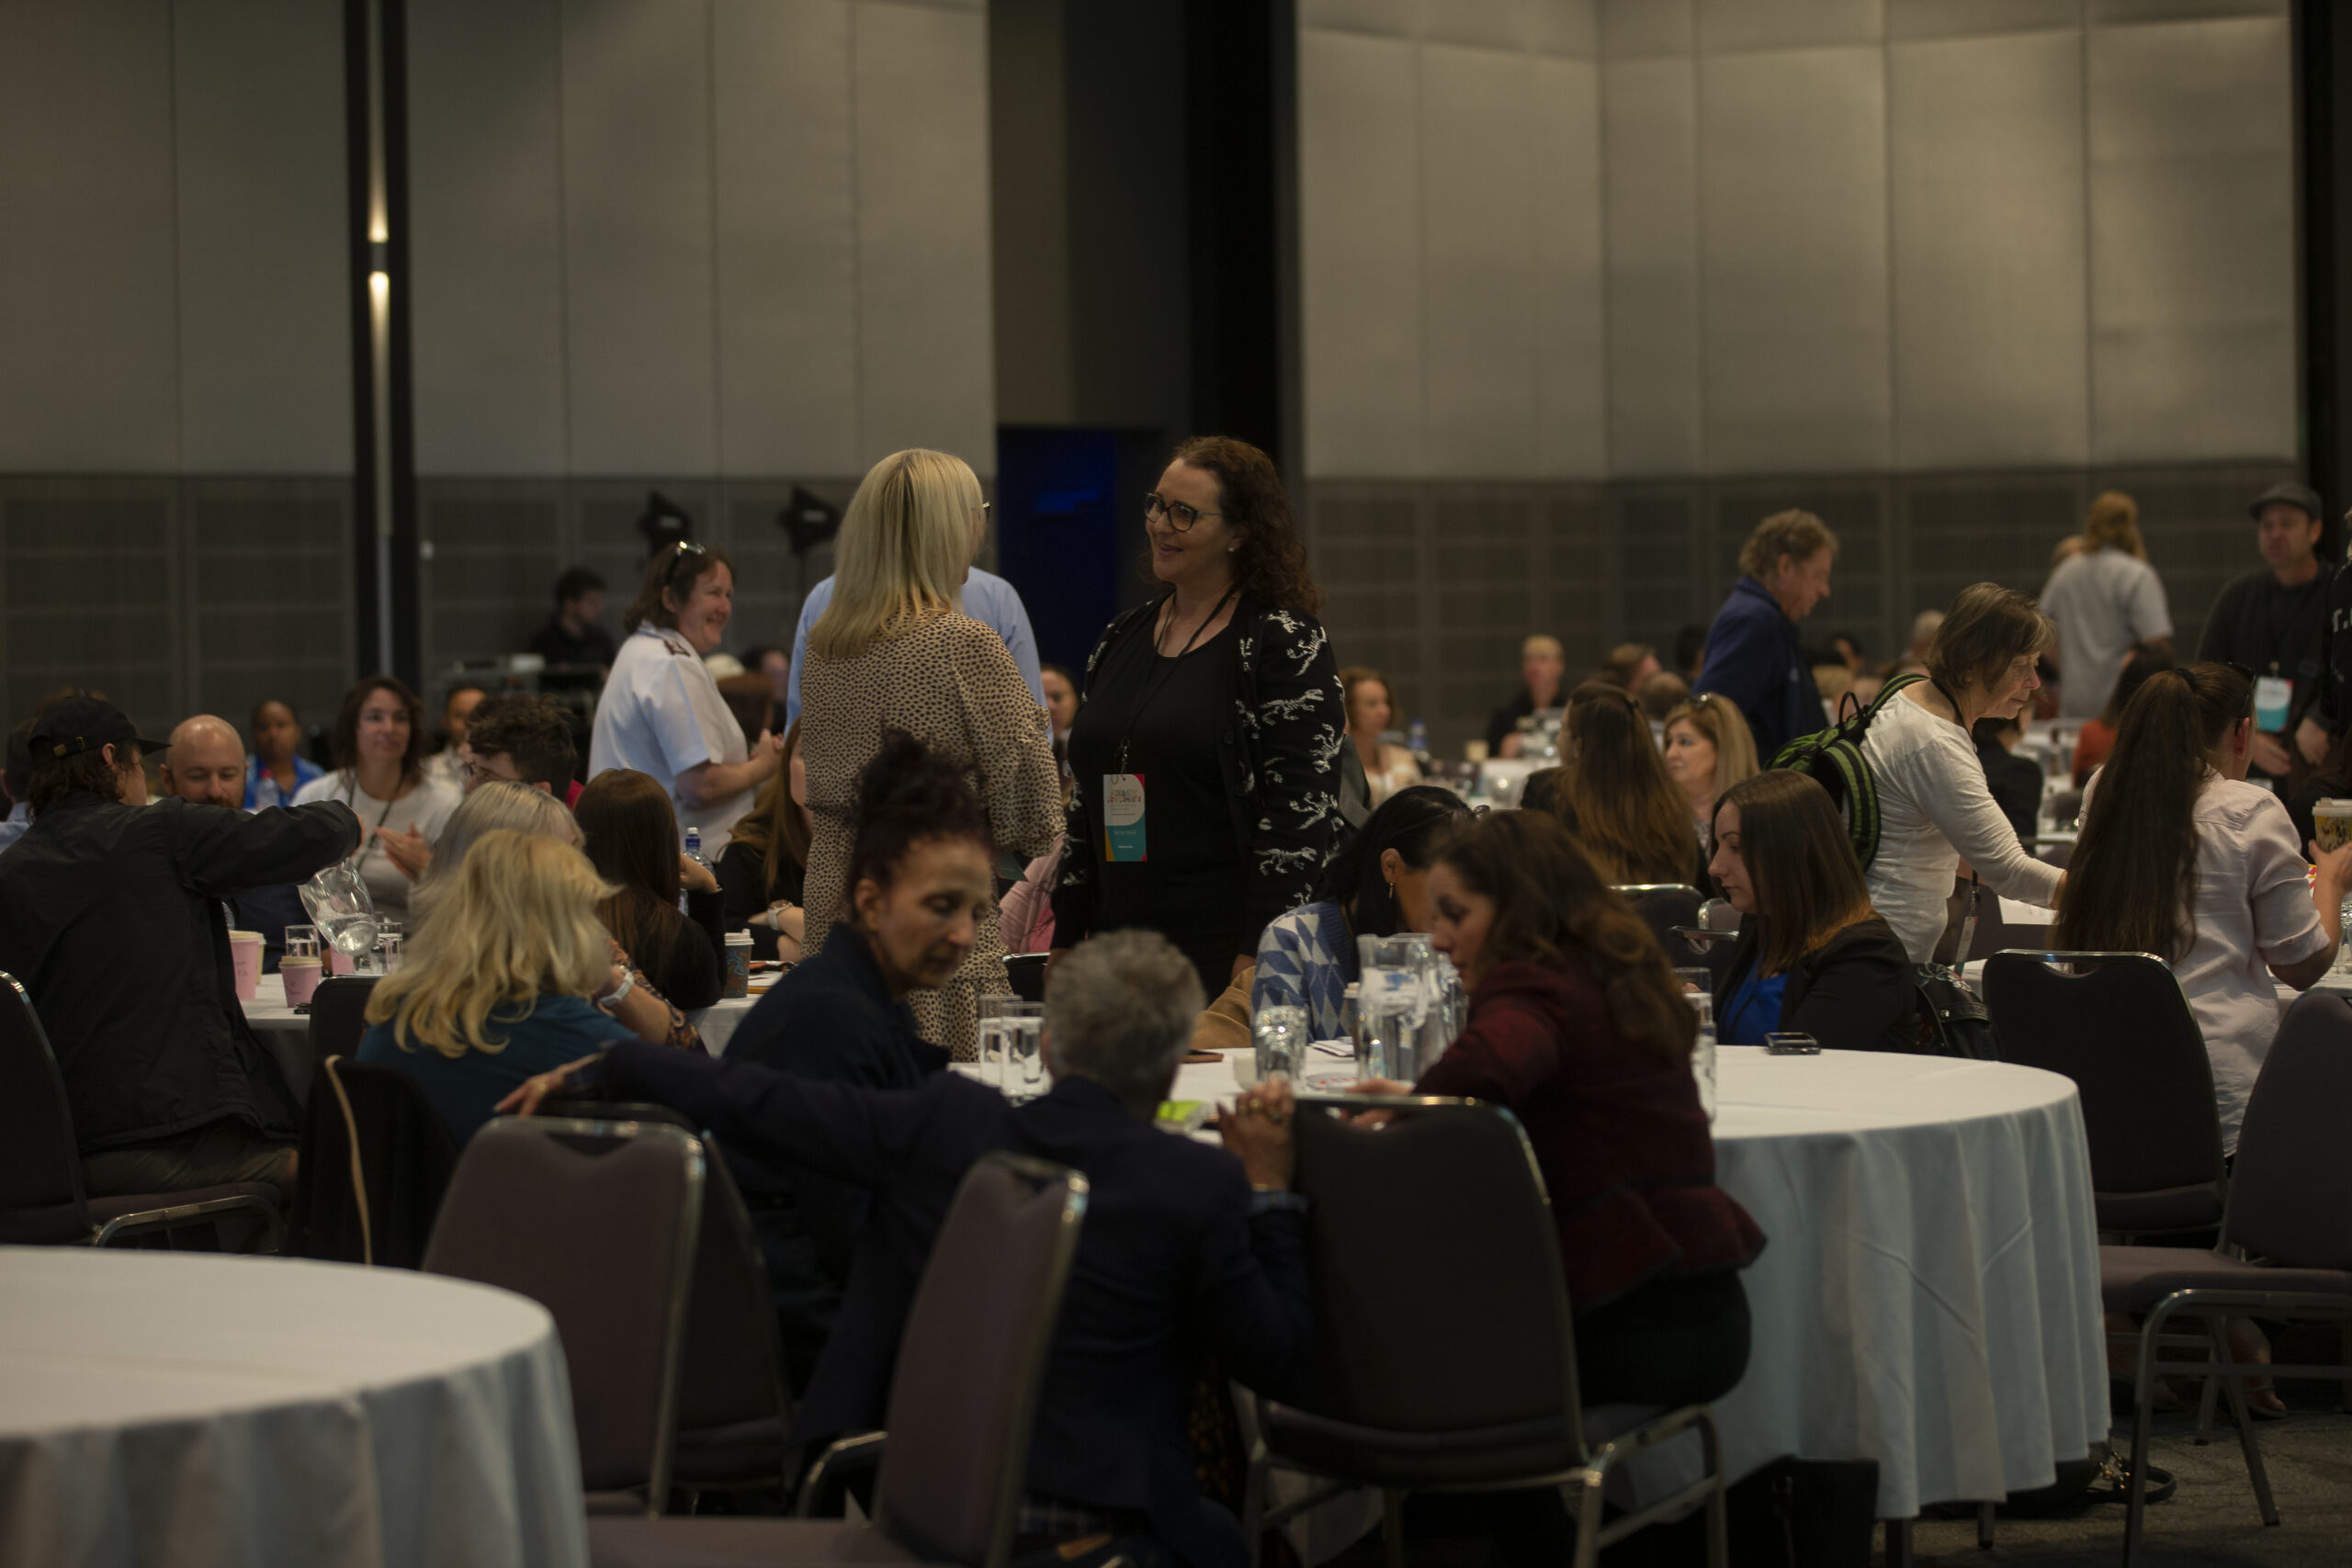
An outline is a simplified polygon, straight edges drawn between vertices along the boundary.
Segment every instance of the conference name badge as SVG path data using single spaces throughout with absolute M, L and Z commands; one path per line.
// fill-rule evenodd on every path
M 1102 776 L 1102 817 L 1105 833 L 1105 858 L 1110 863 L 1139 863 L 1148 860 L 1146 829 L 1146 794 L 1144 774 L 1114 773 Z
M 2265 732 L 2275 733 L 2285 728 L 2292 699 L 2292 681 L 2287 678 L 2276 676 L 2262 676 L 2255 681 L 2255 698 L 2256 728 Z

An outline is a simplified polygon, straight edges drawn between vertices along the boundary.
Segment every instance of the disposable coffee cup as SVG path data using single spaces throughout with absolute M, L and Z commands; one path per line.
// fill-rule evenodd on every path
M 2312 811 L 2316 841 L 2323 852 L 2331 852 L 2352 840 L 2352 799 L 2322 798 L 2313 805 Z
M 750 932 L 746 930 L 730 932 L 726 936 L 725 972 L 723 995 L 728 998 L 743 998 L 748 996 L 751 959 L 752 943 Z
M 290 956 L 281 960 L 280 972 L 288 1006 L 304 1006 L 311 1001 L 322 976 L 323 967 L 322 960 L 315 956 Z
M 236 994 L 241 1000 L 251 1000 L 256 998 L 263 961 L 264 937 L 257 931 L 232 931 L 230 936 Z

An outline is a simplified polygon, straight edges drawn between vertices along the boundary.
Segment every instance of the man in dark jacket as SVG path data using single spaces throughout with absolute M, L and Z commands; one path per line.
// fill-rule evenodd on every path
M 26 986 L 57 1054 L 90 1194 L 175 1190 L 243 1181 L 275 1181 L 289 1189 L 300 1112 L 277 1066 L 252 1035 L 237 998 L 220 898 L 246 888 L 300 881 L 358 847 L 361 825 L 346 806 L 334 803 L 256 814 L 173 798 L 147 807 L 141 765 L 143 742 L 119 710 L 96 699 L 67 698 L 42 711 L 30 739 L 32 827 L 0 860 L 0 966 Z
M 1819 692 L 1801 648 L 1797 626 L 1827 595 L 1838 541 L 1823 521 L 1807 512 L 1791 510 L 1765 518 L 1743 547 L 1739 561 L 1742 576 L 1709 627 L 1702 669 L 1692 693 L 1714 693 L 1728 698 L 1740 709 L 1753 736 L 1759 762 L 1769 769 L 1776 753 L 1790 740 L 1825 728 L 1826 720 Z
M 2252 774 L 2284 782 L 2293 769 L 2292 738 L 2321 695 L 2330 582 L 2318 553 L 2326 524 L 2324 505 L 2316 493 L 2300 483 L 2285 482 L 2269 487 L 2248 505 L 2264 566 L 2226 584 L 2210 610 L 2197 656 L 2199 661 L 2235 663 L 2252 671 L 2256 680 L 2256 727 L 2252 738 Z
M 1239 1568 L 1247 1551 L 1232 1517 L 1196 1494 L 1184 1421 L 1189 1354 L 1204 1347 L 1241 1382 L 1281 1395 L 1304 1369 L 1312 1331 L 1299 1199 L 1291 1192 L 1287 1089 L 1251 1093 L 1227 1122 L 1227 1154 L 1157 1129 L 1152 1119 L 1171 1085 L 1203 1002 L 1193 964 L 1159 934 L 1126 930 L 1092 939 L 1059 963 L 1046 1005 L 1046 1052 L 1056 1083 L 1045 1098 L 1017 1107 L 971 1078 L 943 1072 L 914 1091 L 883 1092 L 782 1075 L 746 1061 L 627 1045 L 525 1086 L 503 1108 L 528 1110 L 544 1095 L 588 1088 L 676 1106 L 727 1143 L 773 1152 L 868 1188 L 875 1200 L 837 1327 L 794 1426 L 800 1443 L 882 1426 L 898 1341 L 931 1245 L 966 1171 L 982 1153 L 1006 1148 L 1081 1170 L 1091 1189 L 1037 1407 L 1027 1472 L 1023 1551 L 1080 1535 L 1148 1536 L 1193 1568 Z

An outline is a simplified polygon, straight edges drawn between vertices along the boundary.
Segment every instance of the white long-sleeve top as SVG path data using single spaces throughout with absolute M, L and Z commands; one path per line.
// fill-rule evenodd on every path
M 1964 859 L 1991 892 L 2039 905 L 2053 905 L 2062 872 L 2030 856 L 1988 789 L 1980 761 L 1965 728 L 1929 712 L 1905 691 L 1883 708 L 1865 734 L 1862 751 L 1876 784 L 1883 818 L 1878 854 L 1866 871 L 1866 887 L 1873 906 L 1895 931 L 1914 963 L 1928 962 L 1946 926 L 1947 904 L 1960 862 Z

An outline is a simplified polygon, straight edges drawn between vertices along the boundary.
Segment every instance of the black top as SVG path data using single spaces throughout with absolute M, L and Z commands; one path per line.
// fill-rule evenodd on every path
M 711 893 L 686 892 L 687 910 L 683 916 L 675 908 L 650 899 L 642 910 L 636 942 L 628 948 L 631 963 L 666 999 L 684 1011 L 694 1012 L 718 1002 L 724 991 L 724 929 L 721 923 L 722 891 Z
M 564 629 L 560 616 L 553 616 L 530 638 L 529 650 L 546 659 L 549 664 L 610 667 L 616 659 L 615 639 L 600 626 L 591 624 L 577 637 Z
M 1487 729 L 1487 742 L 1491 754 L 1498 754 L 1503 739 L 1516 732 L 1519 720 L 1532 716 L 1537 711 L 1532 693 L 1522 686 L 1513 702 L 1494 709 L 1490 715 Z
M 1997 739 L 1984 739 L 1976 741 L 1976 750 L 1992 796 L 2022 840 L 2030 839 L 2040 831 L 2039 818 L 2042 795 L 2042 771 L 2030 759 L 2011 754 Z
M 792 860 L 788 852 L 779 854 L 776 878 L 771 883 L 766 876 L 765 852 L 732 839 L 714 868 L 721 887 L 724 928 L 729 931 L 748 929 L 752 940 L 753 957 L 772 961 L 779 957 L 777 933 L 767 926 L 749 924 L 752 916 L 763 913 L 772 903 L 782 899 L 798 907 L 804 902 L 805 866 Z
M 299 882 L 349 854 L 361 841 L 359 819 L 340 801 L 254 813 L 170 798 L 150 807 L 130 807 L 79 792 L 52 804 L 0 859 L 0 966 L 26 986 L 57 1055 L 81 1152 L 169 1138 L 234 1116 L 269 1135 L 299 1134 L 300 1111 L 277 1066 L 254 1037 L 238 1001 L 220 900 L 256 888 Z
M 1883 919 L 1874 916 L 1843 929 L 1819 948 L 1801 958 L 1788 974 L 1777 1031 L 1812 1034 L 1824 1048 L 1912 1052 L 1917 1046 L 1917 976 L 1905 947 Z M 1715 1004 L 1719 1011 L 1756 965 L 1760 934 L 1758 923 L 1753 917 L 1744 919 L 1732 962 L 1715 990 Z
M 793 1441 L 802 1444 L 883 1425 L 897 1348 L 922 1269 L 963 1178 L 979 1155 L 1001 1148 L 1077 1168 L 1091 1185 L 1039 1393 L 1025 1475 L 1029 1491 L 1094 1506 L 1147 1513 L 1149 1530 L 1187 1568 L 1239 1568 L 1239 1537 L 1212 1529 L 1197 1493 L 1185 1423 L 1186 1388 L 1196 1355 L 1207 1351 L 1223 1374 L 1275 1398 L 1294 1398 L 1314 1332 L 1300 1213 L 1252 1195 L 1239 1163 L 1224 1151 L 1170 1135 L 1125 1112 L 1106 1088 L 1082 1077 L 1062 1077 L 1046 1096 L 1020 1106 L 960 1075 L 938 1074 L 916 1092 L 890 1094 L 777 1074 L 741 1059 L 620 1044 L 591 1069 L 620 1099 L 653 1099 L 684 1111 L 728 1145 L 792 1152 L 795 1161 L 872 1194 L 873 1213 L 837 1325 L 795 1419 Z
M 2325 633 L 2329 616 L 2330 576 L 2324 570 L 2310 582 L 2294 588 L 2282 587 L 2266 568 L 2237 578 L 2222 590 L 2209 613 L 2197 654 L 2199 661 L 2234 662 L 2254 671 L 2257 676 L 2281 675 L 2294 682 L 2286 729 L 2290 732 L 2319 700 L 2328 649 Z
M 1232 954 L 1239 951 L 1246 864 L 1234 835 L 1216 738 L 1228 720 L 1238 631 L 1232 623 L 1181 657 L 1161 657 L 1148 638 L 1134 639 L 1109 654 L 1089 680 L 1087 699 L 1071 730 L 1069 750 L 1073 773 L 1097 799 L 1105 774 L 1141 774 L 1145 789 L 1146 859 L 1110 862 L 1100 829 L 1088 840 L 1098 874 L 1094 916 L 1096 928 L 1144 927 L 1163 932 L 1190 953 L 1197 947 Z

